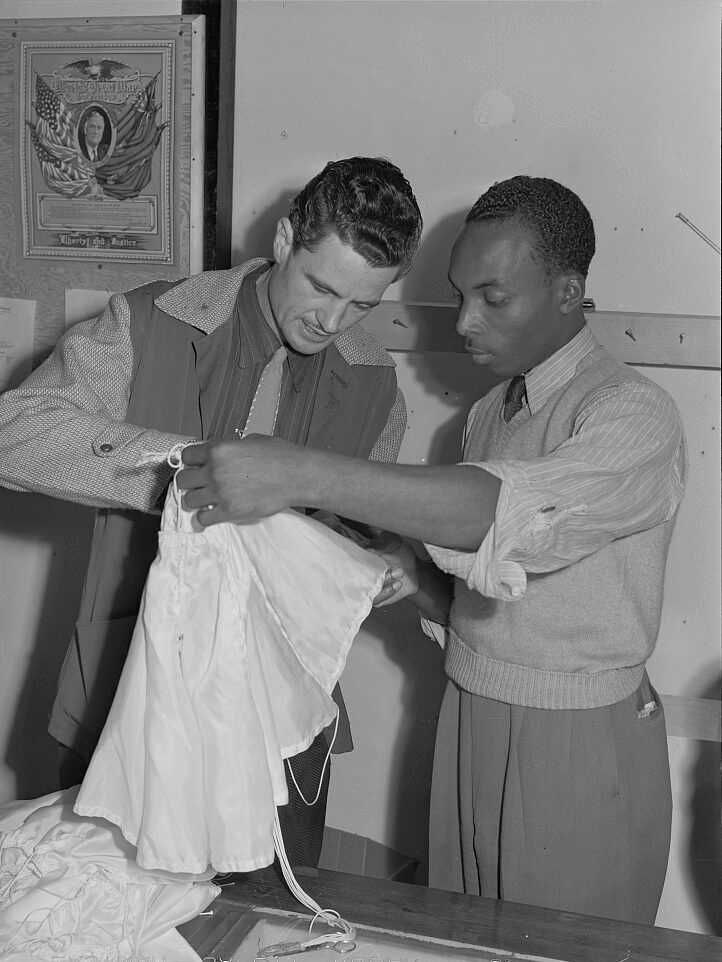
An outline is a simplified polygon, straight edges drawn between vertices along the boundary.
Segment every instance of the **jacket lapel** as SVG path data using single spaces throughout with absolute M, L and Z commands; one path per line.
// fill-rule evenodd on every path
M 318 387 L 316 399 L 308 434 L 308 442 L 310 446 L 338 450 L 338 439 L 343 436 L 343 428 L 348 414 L 349 402 L 353 400 L 353 385 L 355 370 L 340 355 L 335 346 L 333 345 L 326 350 Z

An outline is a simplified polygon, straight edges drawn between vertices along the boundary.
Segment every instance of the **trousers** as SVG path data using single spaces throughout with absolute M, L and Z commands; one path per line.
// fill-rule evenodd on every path
M 433 887 L 627 921 L 653 924 L 663 887 L 669 851 L 672 809 L 669 766 L 663 707 L 644 677 L 656 707 L 643 710 L 648 698 L 641 690 L 619 703 L 597 709 L 547 710 L 521 707 L 470 694 L 449 681 L 439 717 L 431 799 L 429 884 Z

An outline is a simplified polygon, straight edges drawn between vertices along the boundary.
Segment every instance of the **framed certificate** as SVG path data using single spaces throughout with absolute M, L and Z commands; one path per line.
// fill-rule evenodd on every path
M 178 260 L 176 212 L 188 208 L 188 194 L 203 189 L 200 164 L 194 186 L 190 161 L 200 153 L 189 149 L 188 138 L 202 127 L 202 97 L 194 96 L 191 79 L 194 70 L 179 70 L 179 41 L 193 32 L 178 30 L 178 18 L 168 18 L 168 38 L 154 37 L 123 36 L 120 21 L 94 21 L 93 36 L 59 39 L 48 21 L 47 37 L 19 41 L 19 164 L 24 257 L 73 258 L 171 265 Z M 195 74 L 202 77 L 202 63 Z

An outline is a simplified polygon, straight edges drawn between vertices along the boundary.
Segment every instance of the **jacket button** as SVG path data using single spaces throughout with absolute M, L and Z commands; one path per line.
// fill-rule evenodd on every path
M 105 453 L 111 452 L 113 449 L 113 445 L 109 443 L 104 443 L 100 445 L 100 450 Z

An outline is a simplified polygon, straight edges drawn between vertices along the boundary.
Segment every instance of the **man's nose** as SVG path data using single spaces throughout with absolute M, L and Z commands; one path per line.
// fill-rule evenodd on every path
M 463 303 L 459 307 L 456 325 L 456 332 L 462 337 L 467 337 L 471 330 L 469 312 Z
M 341 323 L 345 312 L 345 305 L 339 301 L 326 303 L 319 313 L 318 319 L 320 324 L 325 331 L 329 333 L 336 333 L 339 329 Z

